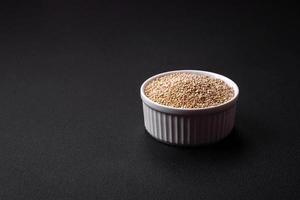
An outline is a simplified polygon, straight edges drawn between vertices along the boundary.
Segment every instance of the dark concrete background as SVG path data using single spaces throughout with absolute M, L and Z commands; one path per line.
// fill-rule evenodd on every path
M 299 199 L 299 160 L 299 87 L 299 13 L 294 5 L 247 3 L 146 3 L 75 1 L 69 3 L 57 1 L 23 2 L 12 1 L 0 7 L 0 199 L 197 199 Z M 226 75 L 238 83 L 241 92 L 238 105 L 236 126 L 231 136 L 219 143 L 211 146 L 195 148 L 178 148 L 159 143 L 146 134 L 144 129 L 139 87 L 146 78 L 157 73 L 177 69 L 196 69 L 212 71 Z

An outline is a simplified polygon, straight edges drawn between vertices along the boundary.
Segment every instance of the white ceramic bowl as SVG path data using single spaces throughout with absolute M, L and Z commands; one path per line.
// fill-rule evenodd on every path
M 233 129 L 235 120 L 236 102 L 238 98 L 239 90 L 238 86 L 233 81 L 226 77 L 215 73 L 197 70 L 179 70 L 175 71 L 171 71 L 159 74 L 151 77 L 144 82 L 140 88 L 140 92 L 143 104 L 144 124 L 146 129 L 151 136 L 162 142 L 178 145 L 197 145 L 213 143 L 225 138 Z M 216 78 L 223 80 L 227 84 L 232 87 L 234 91 L 234 95 L 232 99 L 222 104 L 205 108 L 194 108 L 190 109 L 184 108 L 175 108 L 159 104 L 151 100 L 145 95 L 144 90 L 145 87 L 149 82 L 158 77 L 177 72 L 184 72 L 210 76 Z

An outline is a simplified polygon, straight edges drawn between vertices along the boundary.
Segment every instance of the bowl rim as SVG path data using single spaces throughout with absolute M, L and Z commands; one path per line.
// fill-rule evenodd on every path
M 202 114 L 213 113 L 223 111 L 228 109 L 235 105 L 239 95 L 239 89 L 236 83 L 227 77 L 223 75 L 216 73 L 208 71 L 198 70 L 173 70 L 171 71 L 163 72 L 155 75 L 151 77 L 144 81 L 140 88 L 140 95 L 143 102 L 147 105 L 153 109 L 166 113 L 175 114 Z M 211 106 L 203 108 L 177 108 L 163 105 L 155 102 L 146 96 L 144 92 L 144 89 L 147 84 L 154 79 L 165 75 L 175 73 L 179 73 L 177 72 L 182 72 L 206 75 L 223 80 L 225 83 L 232 87 L 234 91 L 234 95 L 230 100 L 223 103 L 215 106 Z

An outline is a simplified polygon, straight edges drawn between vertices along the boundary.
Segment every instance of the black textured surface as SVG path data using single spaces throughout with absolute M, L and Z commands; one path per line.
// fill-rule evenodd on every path
M 11 2 L 0 6 L 0 199 L 286 199 L 299 199 L 299 98 L 299 34 L 297 30 L 299 14 L 293 5 L 247 4 L 182 4 L 173 2 L 168 4 L 144 3 L 110 3 L 104 4 L 87 1 L 61 4 L 52 0 L 32 4 Z M 189 68 L 206 70 L 224 74 L 237 82 L 241 90 L 237 116 L 236 127 L 232 135 L 222 142 L 211 146 L 195 148 L 178 148 L 159 143 L 145 133 L 139 89 L 142 82 L 150 76 L 164 71 Z

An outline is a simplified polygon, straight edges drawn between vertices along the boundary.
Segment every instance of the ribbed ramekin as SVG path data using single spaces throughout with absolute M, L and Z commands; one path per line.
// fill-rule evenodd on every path
M 236 103 L 238 98 L 239 90 L 238 86 L 230 79 L 222 75 L 211 72 L 196 70 L 179 70 L 175 71 L 171 71 L 155 75 L 146 80 L 142 85 L 140 89 L 140 92 L 143 104 L 144 125 L 149 134 L 159 141 L 176 145 L 199 145 L 213 143 L 222 139 L 229 135 L 234 126 L 236 109 Z M 220 79 L 233 88 L 234 92 L 234 97 L 229 101 L 219 105 L 205 108 L 190 109 L 182 108 L 174 108 L 159 104 L 149 99 L 144 92 L 145 87 L 149 82 L 158 77 L 177 72 L 184 72 L 205 75 Z

